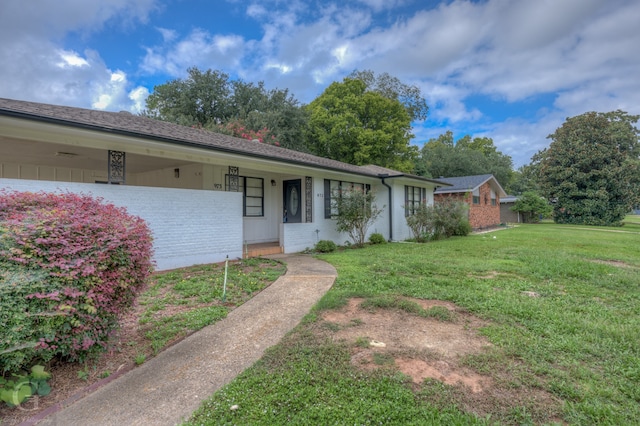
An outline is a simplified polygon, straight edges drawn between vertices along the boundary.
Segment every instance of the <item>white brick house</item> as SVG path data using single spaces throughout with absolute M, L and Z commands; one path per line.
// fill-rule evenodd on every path
M 376 205 L 385 210 L 369 231 L 381 233 L 389 240 L 403 240 L 411 237 L 405 218 L 406 203 L 432 203 L 434 189 L 447 183 L 372 166 L 361 167 L 282 148 L 124 113 L 116 113 L 4 99 L 0 99 L 0 190 L 39 191 L 65 191 L 95 195 L 124 208 L 148 221 L 154 236 L 155 260 L 159 270 L 237 258 L 247 254 L 247 249 L 257 244 L 271 244 L 286 253 L 302 251 L 323 239 L 342 244 L 349 238 L 336 232 L 330 212 L 331 188 L 354 185 L 370 188 L 376 195 Z

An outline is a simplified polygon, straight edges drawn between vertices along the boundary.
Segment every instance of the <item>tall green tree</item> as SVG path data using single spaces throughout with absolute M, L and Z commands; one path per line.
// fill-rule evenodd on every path
M 548 137 L 552 140 L 549 147 L 537 153 L 533 159 L 539 173 L 538 181 L 545 196 L 554 202 L 554 220 L 559 223 L 615 226 L 621 224 L 624 217 L 640 199 L 640 155 L 639 132 L 634 125 L 640 117 L 618 110 L 606 113 L 590 112 L 567 119 L 564 124 Z
M 204 126 L 211 122 L 224 123 L 232 116 L 231 106 L 229 100 L 232 90 L 228 75 L 222 72 L 209 70 L 202 72 L 197 68 L 188 68 L 188 76 L 184 79 L 176 79 L 164 84 L 154 87 L 153 93 L 149 95 L 146 101 L 146 110 L 141 114 L 160 120 L 189 126 L 194 125 Z
M 415 170 L 418 175 L 436 178 L 441 177 L 454 177 L 484 174 L 493 174 L 503 187 L 508 186 L 512 178 L 512 172 L 513 163 L 511 157 L 498 151 L 491 138 L 483 137 L 472 138 L 469 134 L 454 142 L 454 137 L 450 130 L 436 138 L 430 139 L 423 147 L 417 160 Z
M 411 85 L 404 83 L 396 77 L 392 76 L 387 73 L 383 73 L 377 76 L 370 70 L 365 70 L 361 71 L 355 70 L 347 78 L 360 80 L 365 83 L 367 90 L 378 93 L 387 98 L 399 101 L 406 109 L 412 121 L 425 120 L 428 112 L 428 107 L 419 87 L 415 85 Z
M 537 181 L 537 175 L 538 177 L 537 168 L 532 163 L 527 165 L 523 165 L 513 172 L 511 183 L 509 185 L 505 190 L 510 194 L 516 195 L 520 195 L 528 191 L 539 192 L 539 187 Z
M 230 80 L 229 75 L 220 71 L 208 70 L 203 72 L 196 68 L 188 68 L 188 76 L 184 79 L 177 79 L 155 87 L 153 92 L 147 99 L 144 115 L 161 120 L 189 126 L 197 126 L 242 137 L 243 130 L 253 135 L 259 132 L 261 138 L 277 140 L 280 146 L 304 151 L 303 133 L 307 123 L 307 115 L 297 100 L 288 90 L 266 89 L 264 82 L 253 83 L 240 80 Z
M 306 140 L 310 151 L 317 155 L 357 165 L 373 164 L 407 172 L 413 170 L 413 162 L 417 154 L 417 148 L 409 144 L 413 136 L 411 132 L 411 117 L 403 105 L 397 100 L 388 98 L 375 91 L 369 91 L 364 81 L 358 79 L 346 78 L 341 82 L 334 82 L 318 97 L 305 107 L 309 115 L 309 123 Z

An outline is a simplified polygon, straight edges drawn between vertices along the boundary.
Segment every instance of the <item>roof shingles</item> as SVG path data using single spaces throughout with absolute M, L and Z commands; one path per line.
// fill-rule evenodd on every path
M 375 177 L 386 174 L 393 176 L 405 176 L 439 184 L 443 182 L 416 176 L 403 174 L 399 172 L 377 166 L 357 166 L 326 158 L 267 144 L 251 141 L 201 129 L 193 128 L 136 115 L 126 112 L 110 112 L 0 98 L 0 115 L 45 122 L 72 127 L 78 127 L 100 132 L 111 132 L 134 137 L 157 140 L 162 142 L 200 147 L 205 149 L 286 162 L 361 175 Z

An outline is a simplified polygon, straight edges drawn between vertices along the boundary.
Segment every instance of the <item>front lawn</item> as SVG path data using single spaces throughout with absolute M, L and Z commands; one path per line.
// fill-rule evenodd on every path
M 547 224 L 523 225 L 499 231 L 424 244 L 395 243 L 337 252 L 320 256 L 338 268 L 338 280 L 303 323 L 248 370 L 202 405 L 188 424 L 539 424 L 640 424 L 640 221 L 631 216 L 623 228 L 604 228 Z M 433 330 L 442 331 L 441 340 L 424 341 L 435 338 Z M 386 347 L 369 346 L 382 339 Z M 464 337 L 466 344 L 456 346 L 455 341 Z M 403 369 L 410 362 L 414 370 Z

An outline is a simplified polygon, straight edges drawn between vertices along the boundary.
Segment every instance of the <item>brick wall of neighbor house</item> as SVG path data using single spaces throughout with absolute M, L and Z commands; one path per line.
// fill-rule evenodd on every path
M 500 218 L 500 202 L 498 193 L 495 195 L 496 199 L 496 205 L 492 205 L 491 200 L 491 188 L 489 183 L 485 183 L 479 187 L 480 197 L 480 204 L 472 204 L 469 215 L 469 220 L 472 228 L 479 229 L 498 225 L 501 223 Z
M 465 202 L 469 206 L 469 222 L 473 229 L 480 229 L 498 225 L 501 223 L 500 216 L 500 201 L 498 193 L 495 195 L 496 199 L 496 206 L 492 205 L 491 200 L 491 188 L 489 183 L 484 183 L 479 189 L 480 197 L 480 204 L 473 204 L 473 195 L 471 192 L 467 193 L 445 194 L 435 194 L 435 201 L 443 200 L 450 197 Z
M 228 255 L 230 259 L 242 258 L 242 194 L 233 192 L 193 190 L 129 186 L 5 179 L 0 179 L 0 188 L 19 191 L 69 192 L 86 194 L 102 198 L 106 202 L 125 207 L 129 213 L 141 217 L 147 222 L 153 233 L 156 269 L 164 270 L 199 264 L 221 262 Z

